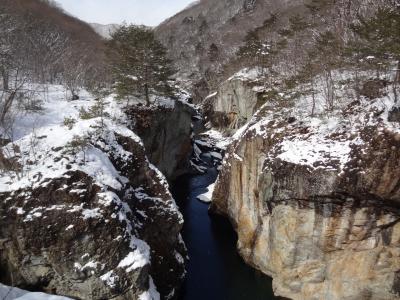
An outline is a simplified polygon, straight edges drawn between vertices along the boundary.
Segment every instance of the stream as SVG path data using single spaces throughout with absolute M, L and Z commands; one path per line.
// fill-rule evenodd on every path
M 195 198 L 206 191 L 207 186 L 216 180 L 218 173 L 216 168 L 212 167 L 203 175 L 185 176 L 177 180 L 173 187 L 172 192 L 183 215 L 185 222 L 182 235 L 188 249 L 189 260 L 186 267 L 188 272 L 178 300 L 258 300 L 277 299 L 272 293 L 272 280 L 258 271 L 246 265 L 237 252 L 236 248 L 237 236 L 228 220 L 219 216 L 209 215 L 208 210 L 208 205 L 199 201 Z

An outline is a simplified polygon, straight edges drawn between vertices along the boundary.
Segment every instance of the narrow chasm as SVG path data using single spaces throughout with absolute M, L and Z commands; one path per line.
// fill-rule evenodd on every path
M 236 251 L 237 236 L 228 220 L 223 217 L 209 213 L 209 204 L 199 200 L 198 196 L 207 192 L 207 188 L 216 181 L 218 174 L 218 163 L 210 153 L 215 153 L 215 149 L 210 149 L 203 140 L 197 145 L 203 151 L 200 155 L 202 174 L 188 175 L 180 177 L 172 184 L 172 193 L 185 219 L 182 235 L 188 250 L 189 259 L 186 264 L 187 274 L 179 295 L 177 299 L 182 300 L 224 299 L 235 300 L 250 299 L 255 300 L 278 299 L 273 295 L 272 284 L 272 279 L 247 265 Z

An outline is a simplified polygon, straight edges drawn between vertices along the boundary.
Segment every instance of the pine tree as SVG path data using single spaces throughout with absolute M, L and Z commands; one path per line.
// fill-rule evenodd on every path
M 397 87 L 400 82 L 400 10 L 396 7 L 385 7 L 383 8 L 379 8 L 377 12 L 372 18 L 366 19 L 362 17 L 359 17 L 358 22 L 352 26 L 352 30 L 360 39 L 350 44 L 348 50 L 353 53 L 353 57 L 358 61 L 363 61 L 367 60 L 370 65 L 374 65 L 378 73 L 382 65 L 390 65 L 393 61 L 397 61 L 397 68 L 394 80 L 393 90 L 395 97 L 395 103 L 398 100 Z
M 115 87 L 119 98 L 128 98 L 132 96 L 145 96 L 147 106 L 150 106 L 150 94 L 154 92 L 160 94 L 169 96 L 173 96 L 173 88 L 169 83 L 170 78 L 174 73 L 171 62 L 167 57 L 167 53 L 166 49 L 160 42 L 156 40 L 153 30 L 142 26 L 129 25 L 120 27 L 112 36 L 109 46 L 109 54 L 112 65 L 112 71 L 116 82 Z
M 244 40 L 244 45 L 240 47 L 237 53 L 238 57 L 247 61 L 251 61 L 257 58 L 259 52 L 262 47 L 262 44 L 258 35 L 255 31 L 249 31 L 246 36 Z
M 250 31 L 246 36 L 244 42 L 244 46 L 240 47 L 236 55 L 240 60 L 245 61 L 248 65 L 253 66 L 258 66 L 262 68 L 262 73 L 266 69 L 270 68 L 272 64 L 272 59 L 276 52 L 270 42 L 262 42 L 258 35 L 255 31 Z
M 212 43 L 209 48 L 208 51 L 208 57 L 211 62 L 215 62 L 218 61 L 220 54 L 218 46 L 214 43 Z

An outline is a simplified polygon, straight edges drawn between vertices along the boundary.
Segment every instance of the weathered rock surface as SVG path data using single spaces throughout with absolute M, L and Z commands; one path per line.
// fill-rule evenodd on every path
M 235 130 L 241 127 L 249 121 L 250 121 L 256 110 L 262 106 L 265 102 L 265 91 L 260 85 L 261 71 L 254 69 L 250 75 L 248 72 L 239 72 L 223 83 L 218 87 L 217 92 L 206 98 L 203 105 L 206 117 L 213 127 L 223 130 L 230 129 Z
M 235 140 L 228 149 L 213 195 L 212 211 L 225 215 L 230 219 L 238 234 L 238 250 L 247 262 L 273 278 L 274 294 L 294 299 L 400 299 L 400 129 L 397 124 L 386 122 L 391 99 L 386 98 L 377 100 L 362 99 L 360 103 L 349 103 L 341 112 L 311 117 L 299 108 L 310 109 L 299 99 L 290 105 L 285 104 L 267 103 L 246 127 L 236 134 Z
M 181 101 L 175 101 L 170 105 L 160 105 L 147 107 L 143 106 L 135 106 L 128 110 L 128 114 L 134 122 L 132 128 L 139 135 L 143 141 L 149 160 L 166 176 L 169 181 L 172 181 L 189 170 L 189 162 L 192 151 L 192 117 L 197 113 L 192 107 Z

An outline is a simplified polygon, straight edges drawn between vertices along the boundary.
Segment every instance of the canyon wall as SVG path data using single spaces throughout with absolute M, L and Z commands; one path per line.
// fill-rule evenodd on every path
M 225 156 L 222 169 L 215 187 L 211 210 L 229 218 L 238 234 L 238 250 L 246 262 L 273 278 L 274 294 L 293 299 L 399 299 L 400 293 L 400 125 L 386 120 L 393 100 L 388 97 L 374 100 L 348 101 L 339 112 L 309 116 L 308 107 L 301 98 L 294 102 L 266 103 L 247 125 L 237 132 Z
M 170 105 L 145 107 L 134 106 L 129 109 L 127 113 L 133 121 L 132 129 L 140 136 L 144 144 L 149 160 L 171 181 L 189 171 L 189 162 L 192 152 L 192 119 L 197 113 L 193 107 L 182 101 L 175 101 Z

